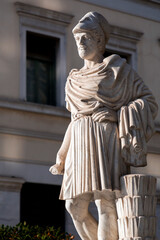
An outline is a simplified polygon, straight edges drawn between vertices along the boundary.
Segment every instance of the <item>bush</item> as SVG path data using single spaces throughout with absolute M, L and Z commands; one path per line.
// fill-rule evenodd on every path
M 25 221 L 24 223 L 20 223 L 15 226 L 11 227 L 12 226 L 3 226 L 5 225 L 0 226 L 0 240 L 70 240 L 74 239 L 74 236 L 70 235 L 72 234 L 62 233 L 60 229 L 61 228 L 56 229 L 53 227 L 41 227 L 37 225 L 35 226 L 28 225 Z

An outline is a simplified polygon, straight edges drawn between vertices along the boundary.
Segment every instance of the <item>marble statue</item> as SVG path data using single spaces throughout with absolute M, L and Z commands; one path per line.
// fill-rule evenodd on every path
M 84 66 L 80 69 L 73 69 L 69 74 L 66 84 L 66 107 L 71 113 L 71 121 L 66 132 L 62 145 L 57 154 L 56 164 L 49 169 L 52 174 L 64 174 L 60 195 L 60 199 L 66 200 L 66 207 L 72 218 L 78 233 L 83 240 L 117 240 L 118 236 L 117 213 L 115 201 L 117 192 L 120 192 L 120 177 L 130 173 L 130 166 L 140 167 L 146 165 L 146 153 L 147 155 L 146 143 L 154 133 L 154 119 L 157 113 L 157 105 L 152 94 L 137 73 L 126 62 L 126 60 L 115 54 L 105 58 L 103 56 L 109 37 L 109 25 L 106 19 L 100 14 L 96 12 L 89 12 L 83 17 L 73 29 L 73 33 L 77 46 L 79 55 L 84 61 Z M 89 202 L 94 200 L 98 211 L 99 221 L 97 222 L 88 210 Z

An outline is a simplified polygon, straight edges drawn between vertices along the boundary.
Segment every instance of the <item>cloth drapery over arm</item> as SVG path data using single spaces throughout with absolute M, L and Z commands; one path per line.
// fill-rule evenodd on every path
M 156 115 L 157 111 L 157 105 L 154 98 L 149 90 L 145 85 L 141 79 L 140 79 L 135 72 L 136 78 L 133 85 L 133 94 L 132 99 L 136 99 L 130 102 L 125 106 L 121 107 L 118 113 L 119 125 L 119 135 L 121 142 L 121 154 L 126 164 L 131 166 L 138 167 L 145 166 L 147 165 L 146 158 L 147 151 L 147 147 L 146 143 L 151 137 L 154 133 L 154 119 Z

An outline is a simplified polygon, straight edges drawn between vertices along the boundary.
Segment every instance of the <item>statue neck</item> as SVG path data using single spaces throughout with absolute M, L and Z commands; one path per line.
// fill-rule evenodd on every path
M 99 55 L 101 56 L 96 56 L 94 59 L 90 60 L 85 59 L 84 61 L 84 65 L 83 69 L 89 69 L 95 67 L 100 63 L 102 63 L 104 58 L 103 55 Z

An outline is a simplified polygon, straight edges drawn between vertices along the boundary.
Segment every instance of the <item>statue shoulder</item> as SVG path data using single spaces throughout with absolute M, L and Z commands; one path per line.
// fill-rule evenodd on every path
M 73 74 L 79 72 L 79 70 L 74 68 L 75 69 L 71 69 L 68 76 L 72 75 Z
M 121 58 L 118 54 L 113 54 L 109 56 L 105 58 L 104 58 L 103 62 L 108 65 L 121 65 L 122 63 L 126 63 L 126 59 L 125 58 Z

